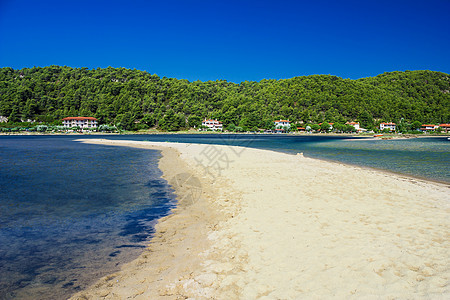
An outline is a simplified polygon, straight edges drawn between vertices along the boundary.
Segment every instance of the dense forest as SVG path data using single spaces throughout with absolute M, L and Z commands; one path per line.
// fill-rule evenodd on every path
M 161 77 L 143 71 L 118 68 L 92 69 L 52 66 L 27 68 L 17 70 L 7 67 L 0 69 L 0 116 L 6 117 L 10 123 L 30 120 L 45 123 L 59 122 L 62 118 L 70 116 L 92 116 L 98 118 L 101 124 L 113 124 L 127 130 L 155 127 L 169 131 L 199 126 L 203 118 L 215 118 L 223 122 L 225 127 L 238 126 L 246 129 L 271 128 L 275 119 L 288 119 L 296 123 L 307 123 L 359 121 L 364 128 L 370 129 L 382 121 L 436 123 L 450 122 L 450 75 L 441 72 L 423 71 L 389 72 L 374 77 L 352 80 L 330 75 L 312 75 L 279 80 L 262 80 L 258 82 L 245 81 L 238 84 L 221 80 L 203 82 Z

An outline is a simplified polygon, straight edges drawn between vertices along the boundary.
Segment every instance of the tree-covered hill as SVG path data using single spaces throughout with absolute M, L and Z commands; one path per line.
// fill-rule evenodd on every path
M 282 118 L 297 122 L 344 122 L 356 119 L 369 128 L 379 121 L 398 121 L 402 118 L 410 122 L 442 123 L 450 121 L 450 74 L 430 71 L 412 71 L 385 73 L 375 77 L 352 80 L 329 75 L 313 75 L 280 80 L 263 80 L 259 82 L 244 82 L 237 84 L 222 80 L 202 82 L 160 77 L 142 71 L 119 68 L 94 69 L 51 66 L 42 68 L 38 67 L 15 70 L 9 67 L 0 69 L 0 116 L 6 116 L 11 123 L 27 119 L 50 122 L 69 116 L 95 116 L 102 123 L 120 124 L 124 129 L 143 128 L 157 126 L 164 130 L 175 130 L 188 127 L 198 126 L 203 118 L 210 117 L 223 121 L 225 126 L 232 124 L 246 128 L 271 128 L 274 119 Z

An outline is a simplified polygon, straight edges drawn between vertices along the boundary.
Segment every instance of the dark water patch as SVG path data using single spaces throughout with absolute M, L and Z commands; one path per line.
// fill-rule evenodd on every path
M 117 248 L 145 248 L 145 246 L 143 245 L 121 245 L 119 246 L 115 247 Z
M 137 257 L 151 238 L 153 227 L 159 217 L 167 215 L 175 204 L 172 190 L 162 178 L 157 165 L 160 155 L 159 151 L 119 147 L 113 147 L 79 144 L 66 137 L 0 137 L 0 255 L 0 299 L 63 299 L 89 285 L 102 276 L 117 271 L 121 264 Z M 122 234 L 125 227 L 131 234 Z M 151 197 L 157 193 L 157 199 Z M 154 204 L 157 208 L 152 210 Z
M 114 257 L 118 255 L 118 254 L 122 252 L 119 251 L 115 251 L 109 254 L 110 257 Z

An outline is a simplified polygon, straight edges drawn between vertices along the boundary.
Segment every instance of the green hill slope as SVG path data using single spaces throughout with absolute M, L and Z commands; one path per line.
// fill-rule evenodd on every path
M 436 123 L 450 121 L 450 76 L 444 73 L 429 71 L 412 71 L 385 73 L 375 77 L 352 80 L 329 75 L 313 75 L 280 80 L 263 80 L 259 82 L 244 82 L 237 84 L 223 80 L 203 82 L 163 78 L 142 71 L 119 68 L 94 69 L 52 66 L 42 68 L 36 67 L 19 70 L 0 68 L 0 115 L 8 117 L 10 122 L 29 119 L 49 122 L 69 116 L 95 116 L 103 123 L 120 123 L 123 128 L 158 126 L 162 129 L 171 130 L 199 125 L 204 117 L 212 117 L 223 121 L 225 126 L 233 124 L 249 128 L 257 127 L 262 128 L 271 126 L 273 119 L 285 118 L 295 122 L 344 122 L 350 120 L 359 120 L 363 126 L 369 127 L 377 121 L 397 121 L 403 118 L 407 121 L 415 121 Z

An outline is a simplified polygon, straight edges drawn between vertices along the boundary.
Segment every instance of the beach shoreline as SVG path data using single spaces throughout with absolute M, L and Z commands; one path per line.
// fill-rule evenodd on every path
M 120 299 L 130 297 L 141 299 L 169 299 L 192 298 L 200 299 L 313 298 L 356 298 L 364 296 L 390 298 L 445 298 L 449 296 L 449 257 L 446 250 L 449 246 L 449 220 L 450 204 L 448 186 L 384 172 L 272 151 L 229 146 L 86 139 L 81 142 L 158 149 L 163 152 L 159 167 L 163 172 L 163 176 L 175 189 L 179 202 L 172 214 L 161 219 L 156 228 L 156 233 L 148 248 L 137 260 L 123 266 L 121 271 L 103 278 L 86 290 L 76 294 L 70 299 Z M 210 159 L 214 153 L 216 160 Z

